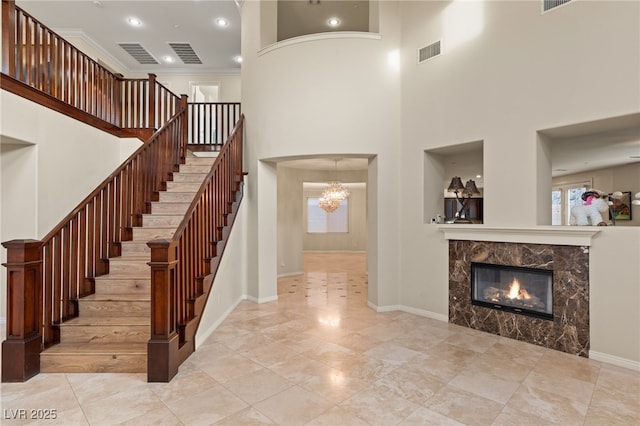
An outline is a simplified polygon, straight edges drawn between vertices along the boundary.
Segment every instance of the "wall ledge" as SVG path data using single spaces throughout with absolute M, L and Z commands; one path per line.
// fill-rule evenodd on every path
M 381 35 L 377 33 L 350 31 L 337 31 L 331 32 L 317 33 L 295 37 L 274 43 L 265 47 L 258 51 L 258 56 L 261 56 L 272 51 L 285 47 L 306 42 L 333 39 L 363 39 L 378 40 L 383 39 Z
M 448 240 L 458 240 L 504 242 L 538 244 L 583 246 L 590 246 L 593 237 L 603 229 L 601 227 L 587 226 L 550 226 L 524 227 L 496 227 L 481 225 L 448 224 L 446 225 L 436 225 L 439 230 L 444 233 L 444 238 Z

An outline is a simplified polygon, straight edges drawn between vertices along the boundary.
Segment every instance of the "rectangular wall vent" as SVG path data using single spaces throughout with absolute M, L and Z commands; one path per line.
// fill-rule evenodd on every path
M 427 60 L 441 54 L 441 41 L 437 41 L 437 42 L 422 48 L 419 51 L 419 63 Z
M 143 46 L 138 43 L 118 43 L 118 45 L 124 49 L 128 53 L 140 64 L 158 64 L 158 62 Z
M 543 0 L 543 11 L 547 11 L 562 5 L 571 1 L 573 0 Z
M 186 64 L 202 64 L 202 62 L 198 56 L 189 43 L 168 43 L 185 65 Z

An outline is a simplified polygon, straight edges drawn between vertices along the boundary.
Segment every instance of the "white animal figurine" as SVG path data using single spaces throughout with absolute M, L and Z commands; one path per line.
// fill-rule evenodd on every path
M 576 205 L 571 208 L 570 215 L 570 225 L 586 226 L 590 225 L 597 226 L 606 226 L 601 213 L 608 211 L 609 206 L 606 200 L 606 194 L 598 190 L 590 189 L 583 194 L 582 198 L 584 202 L 582 205 Z

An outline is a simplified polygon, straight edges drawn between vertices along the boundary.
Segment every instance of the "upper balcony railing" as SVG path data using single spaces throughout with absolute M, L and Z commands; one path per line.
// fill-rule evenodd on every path
M 3 22 L 2 73 L 33 89 L 119 129 L 159 129 L 171 119 L 177 111 L 181 99 L 155 80 L 155 75 L 151 74 L 148 79 L 127 79 L 108 70 L 14 4 L 13 0 L 2 0 L 2 14 Z

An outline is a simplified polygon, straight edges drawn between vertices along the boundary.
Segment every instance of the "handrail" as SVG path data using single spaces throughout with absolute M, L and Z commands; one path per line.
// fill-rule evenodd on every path
M 35 89 L 119 128 L 152 129 L 160 129 L 177 111 L 181 99 L 155 80 L 156 75 L 150 74 L 148 79 L 125 79 L 122 75 L 113 73 L 79 50 L 56 33 L 17 6 L 13 0 L 3 0 L 3 47 L 3 73 Z
M 168 382 L 177 372 L 177 367 L 183 359 L 196 349 L 192 342 L 201 312 L 196 300 L 203 295 L 203 280 L 211 272 L 211 262 L 219 253 L 218 243 L 224 240 L 223 232 L 229 224 L 229 216 L 232 212 L 244 175 L 242 168 L 242 152 L 244 117 L 242 115 L 231 135 L 220 151 L 210 171 L 204 180 L 172 238 L 152 241 L 147 244 L 151 249 L 151 295 L 152 303 L 151 336 L 148 347 L 148 381 Z M 187 352 L 180 357 L 177 352 L 185 346 Z

